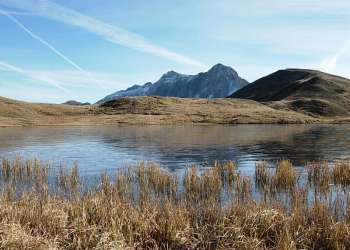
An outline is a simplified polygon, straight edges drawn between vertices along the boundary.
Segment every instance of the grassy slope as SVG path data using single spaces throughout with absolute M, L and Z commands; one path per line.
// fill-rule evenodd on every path
M 60 123 L 62 121 L 73 119 L 76 117 L 81 117 L 85 116 L 90 113 L 90 112 L 88 107 L 78 107 L 66 105 L 50 104 L 29 103 L 25 102 L 17 101 L 5 98 L 0 97 L 0 126 L 15 126 L 36 125 L 55 124 L 56 122 Z
M 319 71 L 298 69 L 288 69 L 286 70 L 281 70 L 262 78 L 234 93 L 231 97 L 249 99 L 261 102 L 266 102 L 272 107 L 280 109 L 289 109 L 320 117 L 339 117 L 350 116 L 350 80 L 345 78 L 324 73 Z
M 277 110 L 256 102 L 248 100 L 226 99 L 190 99 L 159 97 L 129 97 L 110 102 L 100 106 L 96 105 L 84 106 L 73 106 L 57 104 L 36 104 L 16 101 L 4 98 L 0 98 L 0 126 L 24 126 L 47 125 L 99 125 L 124 123 L 131 124 L 170 124 L 191 122 L 194 123 L 308 123 L 321 121 L 302 114 L 291 111 L 285 111 Z

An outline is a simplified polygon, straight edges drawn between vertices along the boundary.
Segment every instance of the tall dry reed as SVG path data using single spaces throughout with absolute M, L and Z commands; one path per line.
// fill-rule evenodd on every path
M 256 164 L 255 178 L 243 176 L 232 162 L 224 164 L 215 163 L 212 167 L 204 170 L 198 167 L 191 167 L 182 175 L 176 175 L 152 163 L 142 163 L 137 166 L 118 171 L 115 177 L 102 173 L 98 184 L 89 186 L 81 180 L 79 171 L 76 165 L 69 169 L 61 168 L 57 170 L 44 164 L 37 160 L 23 161 L 19 158 L 12 161 L 3 159 L 0 169 L 1 173 L 0 212 L 0 249 L 350 249 L 350 227 L 349 198 L 346 190 L 349 180 L 346 174 L 350 164 L 333 165 L 322 163 L 306 169 L 307 178 L 302 180 L 290 161 L 280 161 L 275 168 L 263 163 Z M 330 184 L 327 197 L 318 192 L 313 192 L 313 188 Z M 259 199 L 259 195 L 266 195 L 264 200 Z

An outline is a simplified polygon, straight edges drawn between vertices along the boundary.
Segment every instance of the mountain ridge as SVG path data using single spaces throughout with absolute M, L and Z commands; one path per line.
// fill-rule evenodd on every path
M 239 76 L 237 72 L 232 68 L 219 63 L 218 63 L 206 72 L 202 72 L 195 75 L 188 75 L 179 73 L 171 70 L 161 76 L 160 79 L 153 83 L 149 82 L 142 85 L 134 85 L 125 90 L 118 91 L 112 94 L 107 96 L 96 103 L 101 103 L 117 99 L 122 97 L 133 96 L 162 96 L 188 98 L 222 98 L 231 94 L 235 91 L 250 83 Z
M 68 101 L 67 101 L 61 104 L 65 105 L 78 106 L 83 106 L 92 105 L 88 102 L 81 102 L 74 100 L 70 100 Z

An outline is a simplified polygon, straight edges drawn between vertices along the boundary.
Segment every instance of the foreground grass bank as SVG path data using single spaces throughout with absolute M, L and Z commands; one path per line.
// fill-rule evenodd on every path
M 247 177 L 240 174 L 234 163 L 217 164 L 207 169 L 190 168 L 182 175 L 174 175 L 153 164 L 143 164 L 118 171 L 114 177 L 102 173 L 97 185 L 86 186 L 80 177 L 77 166 L 70 169 L 53 169 L 37 160 L 23 161 L 18 158 L 14 161 L 2 160 L 1 167 L 0 222 L 0 249 L 350 249 L 350 214 L 349 207 L 350 164 L 340 163 L 331 166 L 326 163 L 315 163 L 306 165 L 304 174 L 298 173 L 289 161 L 280 161 L 271 169 L 265 162 L 257 163 L 254 176 Z

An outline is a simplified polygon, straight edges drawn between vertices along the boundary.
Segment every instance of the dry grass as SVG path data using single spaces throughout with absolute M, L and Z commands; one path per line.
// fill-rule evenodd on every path
M 291 162 L 287 160 L 282 160 L 277 163 L 276 168 L 276 174 L 273 176 L 272 181 L 274 186 L 278 189 L 284 189 L 293 190 L 297 182 L 297 173 Z
M 240 173 L 234 163 L 221 164 L 217 163 L 205 170 L 195 167 L 190 168 L 182 175 L 174 175 L 154 164 L 142 164 L 119 171 L 113 181 L 108 174 L 102 174 L 98 186 L 84 186 L 76 166 L 70 169 L 53 169 L 37 160 L 25 161 L 18 158 L 12 161 L 4 159 L 1 164 L 0 223 L 0 249 L 350 249 L 350 216 L 348 206 L 348 192 L 350 177 L 346 174 L 350 165 L 342 162 L 334 166 L 322 163 L 307 168 L 307 177 L 302 180 L 289 161 L 279 161 L 275 167 L 268 168 L 266 163 L 259 163 L 256 167 L 255 180 Z M 326 185 L 331 185 L 326 198 L 318 193 L 313 192 L 314 188 Z M 265 199 L 260 200 L 261 195 L 265 195 Z M 321 181 L 326 176 L 327 182 Z
M 255 180 L 257 187 L 262 189 L 265 190 L 269 187 L 271 180 L 271 174 L 269 171 L 267 164 L 267 162 L 258 162 L 255 167 Z
M 271 195 L 276 194 L 283 191 L 293 192 L 295 190 L 298 180 L 298 175 L 294 167 L 290 161 L 286 160 L 282 160 L 277 163 L 273 171 L 269 169 L 266 162 L 260 162 L 256 164 L 255 171 L 255 182 L 258 189 L 263 192 L 266 197 L 267 194 Z
M 344 186 L 350 185 L 350 169 L 348 164 L 341 163 L 337 163 L 334 167 L 333 172 L 332 174 L 334 183 L 339 184 L 346 185 Z
M 283 123 L 313 123 L 322 122 L 321 120 L 299 113 L 292 111 L 278 110 L 259 103 L 254 101 L 234 99 L 198 99 L 182 98 L 160 97 L 132 97 L 124 98 L 102 105 L 74 106 L 54 104 L 40 104 L 21 102 L 0 97 L 0 126 L 24 126 L 77 125 L 101 125 L 124 124 L 172 124 L 195 123 L 233 124 L 266 123 L 270 124 Z

